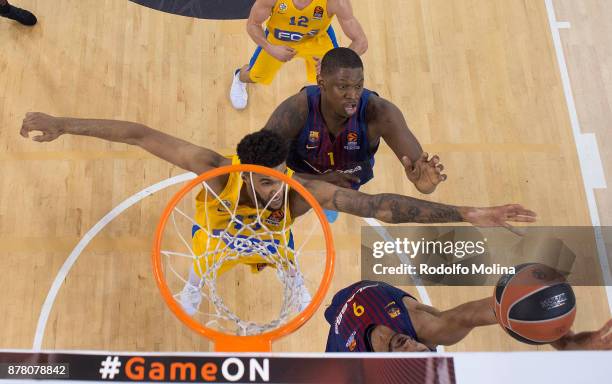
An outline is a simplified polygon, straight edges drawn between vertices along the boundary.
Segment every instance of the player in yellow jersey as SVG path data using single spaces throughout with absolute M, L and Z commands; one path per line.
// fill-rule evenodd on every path
M 195 145 L 138 123 L 123 121 L 53 117 L 42 113 L 28 113 L 24 119 L 20 134 L 27 138 L 32 131 L 42 132 L 31 139 L 38 142 L 51 142 L 63 134 L 80 135 L 139 146 L 156 156 L 186 170 L 199 174 L 240 161 L 245 164 L 254 164 L 276 169 L 281 172 L 290 172 L 287 168 L 288 144 L 279 134 L 265 130 L 245 136 L 237 146 L 237 156 L 225 157 L 212 150 Z M 292 176 L 313 194 L 322 207 L 363 217 L 372 217 L 387 223 L 436 223 L 467 222 L 480 226 L 510 226 L 506 221 L 535 222 L 535 213 L 515 204 L 484 208 L 454 206 L 431 202 L 395 194 L 384 194 L 370 195 L 354 190 L 344 188 L 315 179 L 304 179 L 297 175 Z M 247 212 L 257 207 L 267 207 L 266 217 L 289 221 L 308 212 L 312 208 L 296 191 L 290 190 L 286 197 L 278 192 L 285 184 L 280 180 L 257 174 L 238 177 L 226 174 L 207 181 L 208 186 L 216 195 L 232 194 L 237 201 L 237 207 Z M 197 273 L 193 273 L 180 298 L 183 308 L 189 313 L 194 313 L 201 299 L 200 290 L 189 285 L 198 286 Z M 213 209 L 201 194 L 196 203 L 198 210 L 196 217 L 197 224 L 207 223 L 201 217 L 203 209 Z M 215 220 L 219 226 L 225 228 L 232 219 L 226 215 L 218 215 Z M 240 259 L 241 263 L 256 264 L 261 260 L 257 257 L 258 249 L 253 249 L 254 258 Z M 301 286 L 305 292 L 301 296 L 300 308 L 307 306 L 309 295 L 302 281 Z M 274 212 L 280 211 L 285 219 Z M 279 238 L 280 243 L 290 240 Z M 224 235 L 231 237 L 232 231 Z M 299 287 L 297 282 L 291 286 Z
M 247 83 L 270 84 L 283 63 L 299 57 L 305 60 L 308 82 L 316 84 L 317 67 L 319 60 L 330 50 L 338 46 L 334 30 L 330 24 L 336 15 L 343 31 L 352 41 L 349 47 L 361 56 L 367 50 L 368 44 L 366 36 L 359 22 L 354 16 L 350 0 L 256 0 L 252 8 L 247 24 L 247 32 L 258 46 L 249 64 L 235 71 L 230 94 L 231 103 L 237 110 L 246 108 L 248 100 Z M 268 20 L 266 30 L 261 26 Z
M 208 194 L 203 189 L 196 198 L 196 222 L 208 228 L 207 232 L 197 225 L 193 229 L 193 250 L 196 255 L 202 255 L 214 250 L 209 257 L 200 259 L 199 263 L 195 265 L 195 274 L 200 275 L 214 262 L 223 257 L 223 250 L 228 248 L 232 251 L 240 248 L 240 260 L 225 261 L 216 273 L 220 275 L 238 264 L 245 264 L 251 267 L 252 272 L 258 272 L 269 263 L 265 260 L 264 256 L 273 257 L 278 253 L 279 260 L 286 260 L 293 261 L 293 240 L 290 228 L 293 221 L 290 206 L 285 211 L 283 204 L 282 192 L 267 202 L 265 198 L 255 196 L 252 189 L 246 188 L 253 200 L 258 199 L 258 206 L 254 207 L 247 204 L 234 206 L 235 203 L 240 201 L 240 194 L 248 180 L 244 180 L 238 173 L 230 173 L 224 189 L 216 196 Z M 241 163 L 239 155 L 229 156 L 232 165 L 236 165 Z M 251 136 L 251 140 L 243 142 L 248 147 L 257 147 L 253 140 L 258 136 Z M 262 229 L 259 220 L 266 225 L 266 233 L 263 237 L 257 232 Z M 253 249 L 244 249 L 243 240 L 249 244 Z M 285 173 L 291 177 L 294 172 L 286 168 Z M 248 152 L 242 151 L 242 158 L 249 157 Z M 235 222 L 230 222 L 232 213 L 237 218 Z M 270 177 L 270 182 L 275 181 Z

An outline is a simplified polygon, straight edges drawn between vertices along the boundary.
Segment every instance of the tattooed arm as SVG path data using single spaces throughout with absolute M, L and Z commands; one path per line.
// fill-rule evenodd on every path
M 395 194 L 383 194 L 371 195 L 348 189 L 338 187 L 331 184 L 315 180 L 297 179 L 311 192 L 323 208 L 335 210 L 362 217 L 371 217 L 387 223 L 436 223 L 467 222 L 479 226 L 510 226 L 506 221 L 525 222 L 534 222 L 536 214 L 516 204 L 496 207 L 479 208 L 473 207 L 461 207 L 431 202 Z M 305 213 L 309 207 L 304 204 L 292 205 L 292 211 L 296 217 Z

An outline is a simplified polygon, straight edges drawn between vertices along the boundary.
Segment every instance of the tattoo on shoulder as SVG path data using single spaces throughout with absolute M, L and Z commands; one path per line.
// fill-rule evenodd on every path
M 339 211 L 363 217 L 376 217 L 388 223 L 406 223 L 410 222 L 423 223 L 435 223 L 458 222 L 463 221 L 462 217 L 455 207 L 421 200 L 399 195 L 391 194 L 382 194 L 374 195 L 360 194 L 356 196 L 353 192 L 345 189 L 339 189 L 334 193 L 333 200 L 333 206 Z
M 286 138 L 294 138 L 304 126 L 306 119 L 308 106 L 304 96 L 300 93 L 284 101 L 273 113 L 266 125 L 265 129 L 276 132 Z

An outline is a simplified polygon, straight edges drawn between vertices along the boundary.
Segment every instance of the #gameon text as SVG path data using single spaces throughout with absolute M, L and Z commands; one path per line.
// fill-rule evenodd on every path
M 141 357 L 132 357 L 125 363 L 125 374 L 130 380 L 143 381 L 179 381 L 183 382 L 188 381 L 205 381 L 212 382 L 219 381 L 219 374 L 223 380 L 234 382 L 243 382 L 247 381 L 254 382 L 269 382 L 269 359 L 259 359 L 250 358 L 246 366 L 243 360 L 236 358 L 228 358 L 223 361 L 220 367 L 214 362 L 207 362 L 199 366 L 195 363 L 191 362 L 174 362 L 168 363 L 160 361 L 148 361 Z
M 429 240 L 421 239 L 416 241 L 405 238 L 397 238 L 393 241 L 377 241 L 373 243 L 372 254 L 374 258 L 381 258 L 386 255 L 401 254 L 405 254 L 414 259 L 417 255 L 424 254 L 432 255 L 433 254 L 451 254 L 458 258 L 462 258 L 466 256 L 481 255 L 486 252 L 485 244 L 487 240 L 486 238 L 482 241 L 449 241 Z

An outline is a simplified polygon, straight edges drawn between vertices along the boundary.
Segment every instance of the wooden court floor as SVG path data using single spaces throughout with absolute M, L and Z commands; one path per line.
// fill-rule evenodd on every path
M 143 188 L 183 172 L 135 148 L 78 137 L 65 137 L 44 146 L 21 138 L 18 133 L 25 112 L 40 111 L 56 115 L 121 119 L 137 121 L 229 155 L 243 134 L 260 129 L 275 106 L 304 86 L 303 66 L 298 62 L 288 64 L 270 87 L 251 88 L 249 109 L 240 113 L 232 109 L 227 96 L 233 70 L 247 61 L 255 47 L 244 31 L 244 21 L 205 21 L 163 14 L 123 0 L 14 0 L 39 15 L 39 25 L 30 30 L 0 19 L 0 249 L 4 258 L 0 292 L 0 348 L 31 348 L 41 306 L 63 262 L 86 232 L 118 204 Z M 450 178 L 428 199 L 460 205 L 488 205 L 518 202 L 539 212 L 539 225 L 587 225 L 591 224 L 581 173 L 550 32 L 544 0 L 353 0 L 355 11 L 369 38 L 370 48 L 365 56 L 366 86 L 399 105 L 414 132 L 428 152 L 440 154 Z M 149 262 L 149 252 L 160 208 L 177 188 L 173 186 L 138 203 L 106 226 L 82 253 L 63 284 L 51 312 L 42 347 L 49 349 L 164 351 L 206 351 L 209 343 L 184 327 L 164 305 L 155 286 Z M 360 219 L 344 215 L 332 226 L 337 244 L 337 269 L 326 303 L 337 290 L 359 279 L 359 251 L 349 232 L 365 223 Z M 402 169 L 389 148 L 383 145 L 378 153 L 374 179 L 364 190 L 368 192 L 391 192 L 420 196 L 401 176 Z M 577 287 L 578 309 L 576 329 L 593 329 L 602 325 L 610 315 L 603 287 Z M 305 327 L 275 345 L 274 351 L 323 351 L 328 328 L 321 309 Z M 511 340 L 496 326 L 475 331 L 450 351 L 504 351 L 536 349 Z M 492 288 L 427 288 L 433 304 L 442 309 L 491 294 Z M 571 1 L 584 11 L 599 9 L 604 0 Z M 606 150 L 603 163 L 609 175 L 612 159 Z M 611 200 L 609 191 L 599 189 L 597 198 Z M 572 4 L 564 1 L 563 12 L 572 16 Z M 587 91 L 598 92 L 609 95 L 609 87 Z M 589 95 L 598 101 L 607 96 Z

